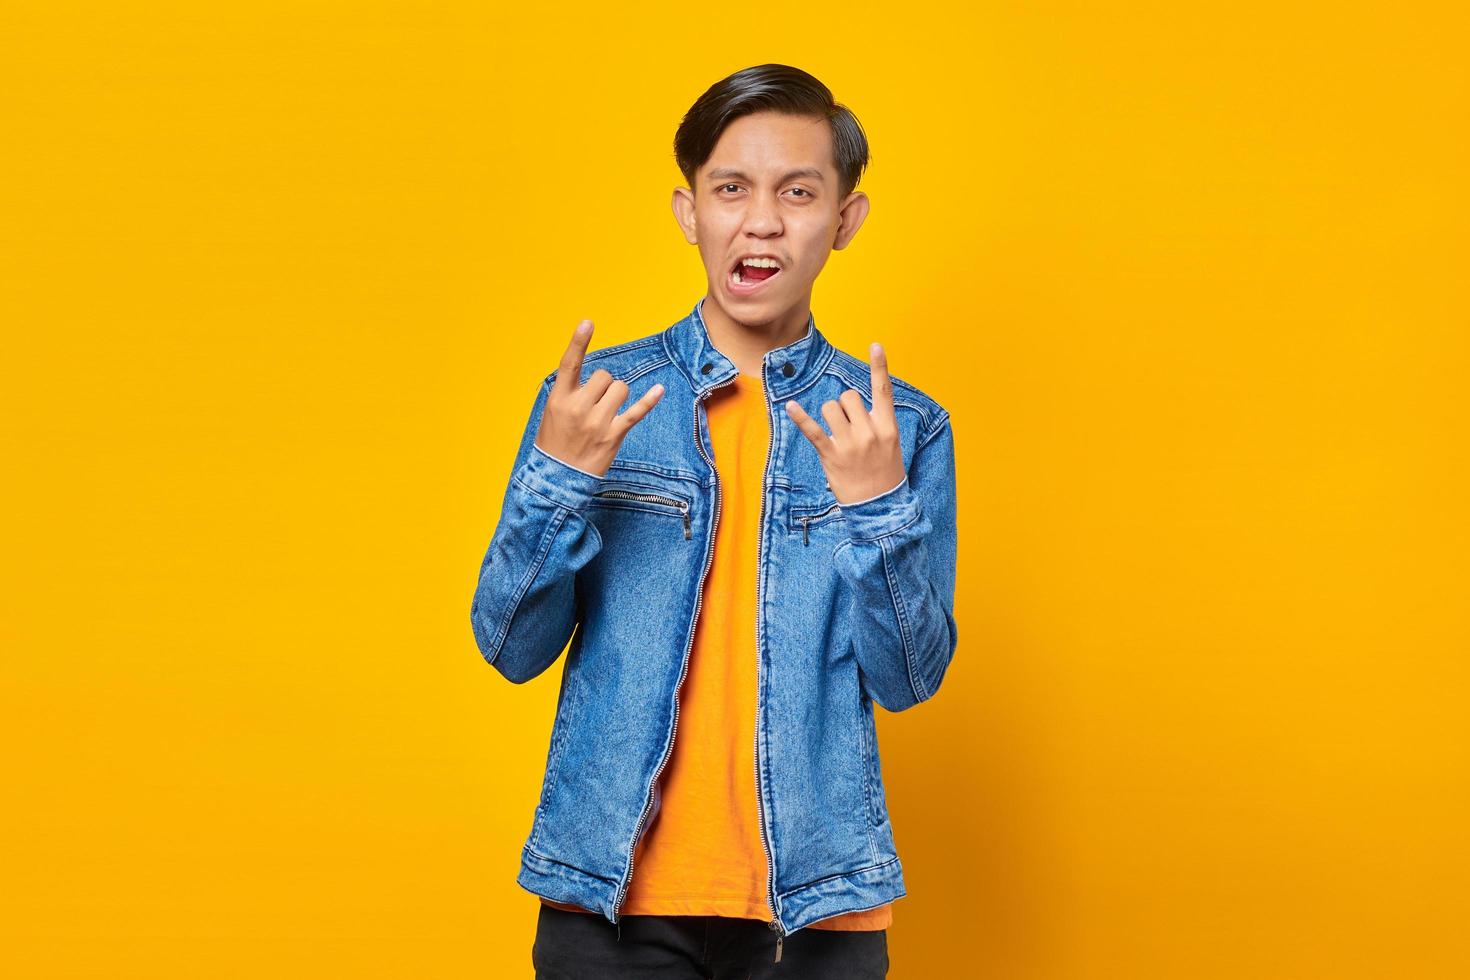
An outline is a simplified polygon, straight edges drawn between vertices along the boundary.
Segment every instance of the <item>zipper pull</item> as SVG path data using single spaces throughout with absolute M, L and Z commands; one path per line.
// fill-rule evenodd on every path
M 691 540 L 692 536 L 691 531 L 691 520 L 688 508 L 684 508 L 683 517 L 684 536 L 685 540 Z
M 782 956 L 782 947 L 783 937 L 779 935 L 778 936 L 776 947 L 776 952 L 774 962 L 779 963 Z
M 803 519 L 803 542 L 804 546 L 809 546 L 809 537 L 808 535 L 811 518 L 807 517 Z

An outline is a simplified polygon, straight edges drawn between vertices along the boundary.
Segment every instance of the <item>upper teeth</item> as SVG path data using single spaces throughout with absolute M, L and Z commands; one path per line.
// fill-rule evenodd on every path
M 750 266 L 770 268 L 779 268 L 778 264 L 775 260 L 767 258 L 746 258 L 741 260 L 741 264 Z

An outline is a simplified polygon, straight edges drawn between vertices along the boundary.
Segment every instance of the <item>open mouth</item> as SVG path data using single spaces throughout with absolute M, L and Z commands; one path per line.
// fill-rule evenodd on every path
M 743 260 L 734 265 L 727 276 L 727 284 L 732 293 L 743 296 L 756 293 L 781 273 L 782 269 L 769 263 L 749 264 L 749 260 Z

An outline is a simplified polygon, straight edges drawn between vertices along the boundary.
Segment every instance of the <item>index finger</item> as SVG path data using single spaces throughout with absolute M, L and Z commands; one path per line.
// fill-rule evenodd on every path
M 572 338 L 559 363 L 552 390 L 560 389 L 563 394 L 569 394 L 579 389 L 583 360 L 588 347 L 592 330 L 592 321 L 584 318 L 574 330 Z
M 876 340 L 870 346 L 870 372 L 872 395 L 873 412 L 887 419 L 894 419 L 894 409 L 892 383 L 887 367 L 886 352 Z

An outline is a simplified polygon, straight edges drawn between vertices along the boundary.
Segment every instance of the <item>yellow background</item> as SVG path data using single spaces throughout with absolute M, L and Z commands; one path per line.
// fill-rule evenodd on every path
M 940 696 L 910 713 L 879 716 L 885 775 L 908 886 L 890 935 L 894 978 L 1445 978 L 1470 976 L 1467 536 L 1467 30 L 1457 4 L 1180 3 L 751 6 L 342 3 L 30 3 L 0 15 L 0 393 L 4 504 L 0 973 L 17 977 L 528 977 L 537 901 L 513 881 L 539 788 L 561 666 L 518 688 L 483 663 L 470 631 L 468 604 L 532 394 L 582 316 L 596 321 L 595 348 L 656 332 L 685 314 L 704 291 L 703 270 L 669 212 L 674 127 L 706 86 L 742 66 L 777 60 L 810 69 L 857 112 L 872 141 L 871 215 L 850 249 L 833 254 L 814 297 L 818 327 L 849 352 L 883 340 L 893 369 L 952 410 L 960 459 L 960 648 Z

